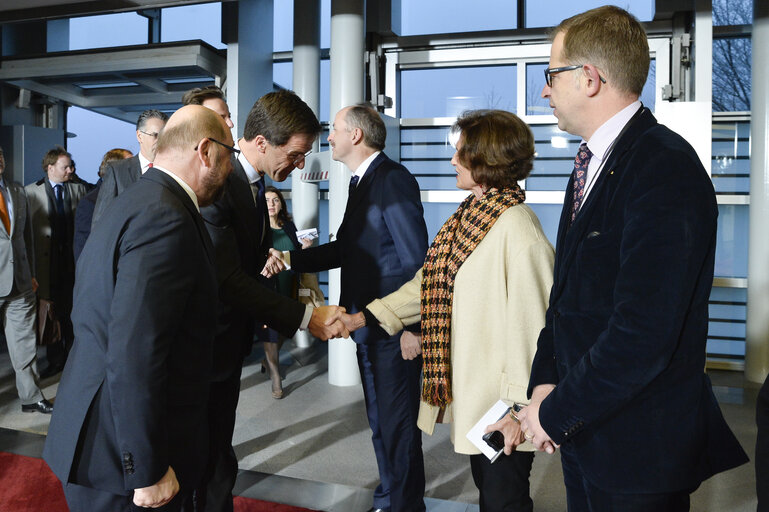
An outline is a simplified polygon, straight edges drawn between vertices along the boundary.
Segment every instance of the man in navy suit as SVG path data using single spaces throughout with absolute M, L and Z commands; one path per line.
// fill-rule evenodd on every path
M 211 354 L 216 328 L 217 287 L 213 248 L 198 208 L 215 202 L 231 169 L 232 137 L 222 118 L 203 106 L 186 106 L 175 113 L 159 138 L 154 168 L 116 199 L 112 213 L 96 225 L 81 256 L 74 294 L 73 322 L 77 339 L 64 370 L 43 456 L 62 483 L 70 511 L 130 511 L 136 506 L 176 511 L 201 478 L 207 457 L 207 406 L 211 369 Z
M 525 437 L 549 453 L 560 444 L 569 511 L 688 511 L 690 493 L 711 475 L 744 463 L 748 459 L 723 419 L 704 370 L 708 324 L 708 301 L 713 279 L 717 210 L 713 186 L 695 151 L 683 138 L 660 124 L 638 100 L 650 66 L 646 33 L 636 19 L 620 8 L 606 5 L 565 20 L 555 30 L 543 94 L 553 108 L 560 128 L 583 139 L 566 193 L 558 234 L 553 286 L 545 326 L 540 335 L 529 386 L 532 403 L 519 415 Z
M 324 339 L 338 335 L 344 327 L 338 320 L 334 325 L 326 325 L 326 321 L 343 311 L 335 305 L 313 308 L 281 295 L 263 283 L 259 274 L 265 262 L 271 243 L 267 206 L 264 195 L 264 174 L 276 181 L 283 181 L 295 167 L 303 168 L 305 154 L 309 151 L 321 128 L 312 110 L 292 91 L 283 90 L 266 94 L 256 101 L 246 120 L 243 137 L 237 141 L 237 154 L 232 157 L 233 171 L 228 178 L 224 196 L 201 211 L 214 248 L 219 286 L 219 306 L 217 332 L 213 354 L 213 371 L 209 404 L 209 460 L 204 479 L 196 490 L 194 510 L 199 511 L 233 511 L 232 491 L 237 476 L 238 464 L 232 443 L 244 358 L 250 353 L 254 338 L 255 322 L 266 324 L 290 338 L 299 329 L 309 329 L 314 336 Z M 226 105 L 219 111 L 228 111 Z
M 340 304 L 350 313 L 362 312 L 370 301 L 394 291 L 411 278 L 423 264 L 428 244 L 419 188 L 416 180 L 405 167 L 391 160 L 383 152 L 386 134 L 384 122 L 374 109 L 365 104 L 343 108 L 336 116 L 328 140 L 332 149 L 332 158 L 343 163 L 353 171 L 346 210 L 335 241 L 318 247 L 294 251 L 282 257 L 296 272 L 312 272 L 341 267 L 341 287 Z M 416 424 L 420 390 L 421 356 L 411 360 L 403 360 L 399 333 L 390 337 L 374 322 L 369 322 L 373 327 L 362 328 L 354 333 L 369 422 L 381 480 L 374 497 L 374 509 L 403 512 L 424 510 L 424 471 L 421 447 L 421 434 Z

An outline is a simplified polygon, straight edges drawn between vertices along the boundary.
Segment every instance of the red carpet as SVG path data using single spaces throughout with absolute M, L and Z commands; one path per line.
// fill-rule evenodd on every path
M 46 463 L 41 459 L 0 452 L 0 512 L 69 512 L 60 483 L 50 470 Z M 235 496 L 234 505 L 235 512 L 314 512 L 308 509 Z

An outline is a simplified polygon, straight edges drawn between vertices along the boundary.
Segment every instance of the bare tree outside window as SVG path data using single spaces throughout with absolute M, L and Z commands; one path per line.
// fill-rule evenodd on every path
M 726 37 L 713 40 L 712 105 L 713 111 L 749 111 L 751 94 L 751 39 L 746 37 Z M 753 0 L 713 0 L 713 24 L 717 26 L 740 25 L 748 25 L 752 23 Z

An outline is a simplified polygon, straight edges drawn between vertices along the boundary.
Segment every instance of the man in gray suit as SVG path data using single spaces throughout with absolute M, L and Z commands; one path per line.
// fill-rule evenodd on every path
M 5 332 L 9 354 L 16 376 L 17 391 L 21 400 L 23 412 L 39 412 L 49 414 L 53 409 L 52 404 L 44 398 L 37 381 L 35 320 L 37 282 L 32 276 L 32 233 L 26 196 L 23 188 L 19 184 L 3 178 L 5 163 L 2 147 L 0 149 L 0 316 Z
M 71 156 L 63 147 L 57 147 L 48 151 L 43 159 L 42 166 L 47 176 L 26 186 L 34 243 L 34 267 L 32 271 L 39 284 L 38 297 L 53 302 L 56 319 L 60 322 L 63 341 L 47 346 L 46 355 L 49 366 L 39 374 L 43 378 L 54 375 L 62 370 L 66 359 L 66 355 L 73 341 L 72 326 L 70 319 L 74 281 L 74 268 L 73 241 L 75 212 L 79 201 L 87 192 L 86 185 L 72 181 L 73 171 Z
M 166 124 L 168 117 L 165 113 L 152 109 L 141 113 L 136 124 L 136 136 L 141 150 L 133 157 L 108 164 L 102 177 L 102 183 L 97 197 L 92 220 L 92 228 L 96 225 L 108 207 L 114 200 L 128 186 L 136 182 L 150 167 L 154 157 L 158 136 Z

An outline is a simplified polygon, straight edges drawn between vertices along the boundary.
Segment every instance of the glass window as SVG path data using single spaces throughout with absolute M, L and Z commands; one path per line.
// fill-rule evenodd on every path
M 747 290 L 743 288 L 731 288 L 713 287 L 709 302 L 709 327 L 707 347 L 708 357 L 713 357 L 731 359 L 743 359 L 745 352 L 745 326 L 746 316 Z
M 526 27 L 548 27 L 558 25 L 562 20 L 590 9 L 605 5 L 616 5 L 627 10 L 643 22 L 652 20 L 654 16 L 654 0 L 627 0 L 620 2 L 609 2 L 598 0 L 582 0 L 578 2 L 571 0 L 552 0 L 545 2 L 538 0 L 518 0 L 526 2 Z
M 401 128 L 401 142 L 400 153 L 401 163 L 409 169 L 415 176 L 422 190 L 456 190 L 456 174 L 450 161 L 455 151 L 449 142 L 448 136 L 450 127 L 442 127 L 414 128 Z
M 98 179 L 98 169 L 104 154 L 111 149 L 118 147 L 127 149 L 135 153 L 139 150 L 134 124 L 111 118 L 88 110 L 72 106 L 67 111 L 67 131 L 74 133 L 76 137 L 67 139 L 67 148 L 76 164 L 78 176 L 91 183 L 95 183 Z
M 562 210 L 562 204 L 541 204 L 527 203 L 535 213 L 539 219 L 545 233 L 553 248 L 556 244 L 558 227 Z
M 752 24 L 753 20 L 753 0 L 712 0 L 712 6 L 713 24 L 717 26 L 730 25 Z
M 453 117 L 468 109 L 495 108 L 516 112 L 516 65 L 501 66 L 446 68 L 437 68 L 410 70 L 402 70 L 400 74 L 400 118 Z
M 526 189 L 539 191 L 552 190 L 561 191 L 565 189 L 573 168 L 574 159 L 577 152 L 582 138 L 573 136 L 558 129 L 557 125 L 530 125 L 534 135 L 536 155 L 532 172 L 526 181 Z
M 401 2 L 401 35 L 410 35 L 480 31 L 503 29 L 517 28 L 517 2 L 508 0 L 476 0 L 470 3 L 464 0 L 407 0 Z
M 329 94 L 330 82 L 330 61 L 327 59 L 322 59 L 320 66 L 320 122 L 328 122 L 329 118 L 330 100 Z M 288 89 L 293 89 L 293 62 L 279 62 L 273 63 L 273 82 L 283 88 Z
M 221 5 L 218 1 L 213 3 L 167 8 L 161 10 L 161 42 L 182 41 L 199 39 L 219 49 L 227 48 L 221 41 Z
M 749 121 L 731 122 L 717 122 L 713 123 L 711 172 L 713 183 L 717 193 L 726 194 L 749 194 L 750 188 L 750 125 Z
M 70 50 L 75 50 L 143 44 L 148 44 L 148 19 L 133 12 L 126 13 L 70 18 L 69 39 Z
M 719 277 L 732 277 L 743 278 L 747 277 L 748 234 L 749 230 L 749 205 L 718 205 L 719 214 L 718 218 L 717 239 L 715 263 L 715 275 Z
M 721 112 L 726 111 L 749 111 L 751 96 L 751 39 L 743 38 L 732 38 L 714 39 L 713 44 L 712 100 L 713 111 Z

